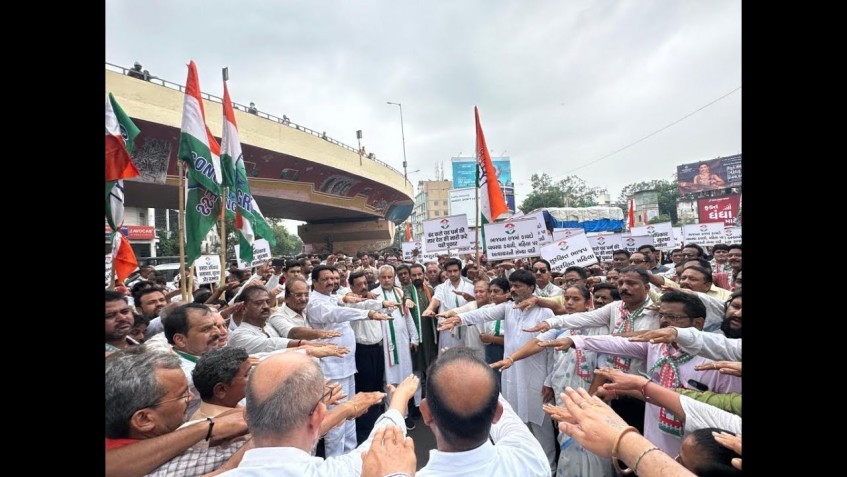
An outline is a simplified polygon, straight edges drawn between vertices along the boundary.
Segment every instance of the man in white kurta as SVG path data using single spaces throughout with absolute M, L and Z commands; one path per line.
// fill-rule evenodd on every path
M 552 424 L 542 408 L 542 387 L 548 374 L 550 353 L 544 352 L 516 362 L 509 372 L 501 375 L 502 395 L 511 405 L 522 422 L 526 423 L 544 450 L 550 467 L 551 473 L 555 471 L 556 462 L 555 458 L 556 442 Z M 533 306 L 527 310 L 518 310 L 514 305 L 531 296 L 535 289 L 535 280 L 531 273 L 525 270 L 516 270 L 509 278 L 513 302 L 508 302 L 457 315 L 462 324 L 480 324 L 487 321 L 502 320 L 505 329 L 504 356 L 508 356 L 537 335 L 524 330 L 554 317 L 552 310 Z
M 316 329 L 328 329 L 337 331 L 342 335 L 327 340 L 347 348 L 350 352 L 342 357 L 328 357 L 320 362 L 326 378 L 339 383 L 343 391 L 348 397 L 335 404 L 340 405 L 355 394 L 354 374 L 356 373 L 355 354 L 356 344 L 354 334 L 349 322 L 354 320 L 373 319 L 388 319 L 387 315 L 371 310 L 354 308 L 340 305 L 339 301 L 346 299 L 331 294 L 335 284 L 335 280 L 332 267 L 321 265 L 313 269 L 313 281 L 314 289 L 310 296 L 307 311 L 310 323 Z M 355 420 L 348 420 L 329 431 L 325 437 L 325 455 L 328 457 L 341 455 L 356 448 Z
M 448 275 L 448 280 L 435 287 L 433 296 L 427 309 L 421 315 L 426 316 L 432 316 L 438 313 L 444 313 L 452 309 L 460 307 L 468 303 L 463 294 L 473 295 L 473 284 L 462 279 L 461 272 L 461 263 L 458 259 L 452 258 L 445 262 L 444 268 Z M 439 350 L 462 345 L 461 334 L 457 337 L 453 330 L 439 332 L 438 344 Z
M 393 319 L 382 323 L 383 340 L 383 354 L 385 361 L 385 382 L 396 386 L 404 379 L 413 373 L 413 368 L 411 350 L 417 348 L 419 339 L 416 327 L 409 310 L 404 306 L 388 310 Z M 394 285 L 395 275 L 393 267 L 389 265 L 380 267 L 378 279 L 380 283 L 380 288 L 376 290 L 381 300 L 404 303 L 403 291 Z M 415 404 L 419 407 L 421 399 L 421 392 L 420 387 L 415 394 Z
M 704 371 L 695 370 L 697 366 L 710 363 L 708 359 L 688 354 L 666 343 L 633 342 L 624 337 L 606 336 L 572 336 L 557 340 L 563 346 L 605 353 L 612 356 L 644 359 L 646 362 L 648 375 L 658 384 L 668 388 L 689 387 L 688 381 L 693 379 L 706 385 L 710 391 L 721 393 L 741 392 L 741 381 L 739 377 L 723 374 L 716 370 Z M 644 436 L 663 451 L 670 455 L 677 455 L 684 431 L 683 422 L 666 409 L 656 406 L 648 401 L 644 421 Z M 660 311 L 660 327 L 667 327 L 672 324 L 682 328 L 692 327 L 701 330 L 705 320 L 705 309 L 698 297 L 678 292 L 670 292 L 663 295 Z

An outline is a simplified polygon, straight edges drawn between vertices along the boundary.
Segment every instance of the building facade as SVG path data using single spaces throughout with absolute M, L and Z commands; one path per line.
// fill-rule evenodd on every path
M 449 192 L 452 188 L 452 182 L 448 180 L 440 181 L 418 181 L 418 192 L 415 198 L 412 216 L 412 230 L 414 238 L 420 238 L 423 233 L 422 223 L 426 220 L 448 216 L 449 214 Z

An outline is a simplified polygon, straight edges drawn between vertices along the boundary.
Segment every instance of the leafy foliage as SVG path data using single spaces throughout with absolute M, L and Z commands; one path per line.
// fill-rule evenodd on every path
M 532 191 L 518 207 L 522 212 L 527 213 L 537 208 L 550 207 L 586 207 L 596 205 L 593 192 L 582 179 L 576 176 L 569 176 L 564 179 L 554 182 L 547 173 L 531 175 Z

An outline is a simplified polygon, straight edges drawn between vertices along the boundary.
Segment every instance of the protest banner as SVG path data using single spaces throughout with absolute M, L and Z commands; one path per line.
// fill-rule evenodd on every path
M 511 258 L 519 258 L 539 255 L 539 246 L 537 220 L 533 218 L 500 223 L 486 224 L 484 226 L 487 250 L 487 259 L 492 260 L 499 260 Z
M 467 215 L 461 214 L 462 215 L 450 216 L 439 219 L 434 219 L 423 221 L 423 234 L 422 241 L 427 252 L 447 251 L 450 249 L 456 249 L 469 246 L 470 240 L 468 230 Z
M 725 242 L 724 226 L 722 222 L 689 224 L 683 226 L 683 239 L 686 244 L 694 243 L 703 246 L 707 246 L 714 245 Z
M 251 268 L 268 261 L 271 257 L 270 245 L 266 239 L 256 239 L 253 244 L 253 261 L 249 264 L 243 261 L 239 258 L 237 259 L 239 268 L 244 269 Z M 239 244 L 235 244 L 234 247 L 236 257 L 239 257 L 239 252 L 240 248 Z
M 622 239 L 622 234 L 610 234 L 608 235 L 597 235 L 588 237 L 588 242 L 597 257 L 600 261 L 608 261 L 612 260 L 612 252 L 623 248 Z
M 200 284 L 219 283 L 221 275 L 220 257 L 216 255 L 202 255 L 195 261 L 194 268 L 195 266 L 196 283 Z
M 724 243 L 728 245 L 742 243 L 742 227 L 726 227 L 724 230 L 724 235 L 725 239 Z
M 622 234 L 622 242 L 623 248 L 631 253 L 637 252 L 638 248 L 644 245 L 654 245 L 654 241 L 652 236 L 647 235 L 643 236 L 635 236 L 628 234 Z
M 632 227 L 630 232 L 632 236 L 643 236 L 647 235 L 653 237 L 654 243 L 654 247 L 661 250 L 669 251 L 678 246 L 673 236 L 673 232 L 671 222 L 661 222 L 663 223 L 651 224 L 642 226 Z
M 552 240 L 555 241 L 559 240 L 566 239 L 572 236 L 581 234 L 585 234 L 585 229 L 581 228 L 554 228 L 552 234 Z
M 589 243 L 589 239 L 583 234 L 578 234 L 568 238 L 555 241 L 551 244 L 543 246 L 540 250 L 540 256 L 550 262 L 552 271 L 563 272 L 567 267 L 574 266 L 580 266 L 582 267 L 597 263 L 597 259 Z
M 105 287 L 107 288 L 110 286 L 112 278 L 112 257 L 111 253 L 105 255 Z

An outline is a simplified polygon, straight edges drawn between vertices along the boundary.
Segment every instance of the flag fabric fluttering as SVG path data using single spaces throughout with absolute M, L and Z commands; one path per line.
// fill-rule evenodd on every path
M 477 186 L 479 189 L 479 210 L 481 214 L 482 223 L 492 223 L 502 214 L 508 212 L 508 207 L 506 203 L 492 163 L 480 122 L 478 110 L 475 105 L 474 111 L 475 115 L 476 127 L 477 175 Z
M 481 232 L 483 252 L 487 252 L 484 224 L 492 223 L 502 214 L 509 211 L 491 159 L 479 118 L 478 107 L 474 107 L 476 131 L 476 146 L 477 162 L 476 185 L 478 189 L 478 197 L 479 221 L 477 225 Z
M 123 282 L 138 266 L 137 259 L 127 238 L 121 233 L 118 228 L 112 235 L 112 246 L 113 268 L 117 281 Z
M 202 243 L 208 233 L 215 224 L 220 212 L 221 203 L 220 196 L 220 185 L 222 178 L 220 159 L 220 146 L 206 125 L 205 116 L 196 65 L 192 60 L 188 68 L 178 158 L 186 162 L 188 171 L 186 176 L 185 241 L 186 267 L 190 267 L 201 254 Z
M 124 203 L 123 180 L 107 182 L 105 186 L 105 214 L 109 225 L 113 231 L 118 229 L 123 225 L 124 207 Z
M 234 216 L 239 242 L 239 258 L 243 261 L 249 263 L 253 261 L 253 244 L 257 236 L 266 239 L 272 247 L 276 244 L 273 232 L 261 212 L 250 190 L 234 113 L 226 82 L 224 82 L 224 100 L 223 104 L 224 124 L 221 145 L 221 165 L 223 169 L 224 184 L 231 180 L 225 212 L 230 216 Z
M 411 229 L 411 223 L 407 221 L 405 224 L 405 240 L 408 241 L 412 241 L 413 237 Z
M 138 176 L 139 172 L 132 160 L 131 155 L 133 151 L 135 139 L 140 131 L 109 92 L 109 99 L 106 104 L 105 161 L 105 181 L 109 182 Z
M 628 226 L 630 230 L 635 226 L 634 205 L 634 199 L 630 198 L 632 199 L 629 199 L 628 222 Z
M 188 74 L 184 99 L 183 117 L 178 154 L 178 158 L 186 162 L 188 169 L 188 174 L 195 183 L 202 186 L 210 192 L 219 195 L 222 176 L 220 157 L 220 148 L 205 122 L 205 115 L 196 64 L 192 61 L 188 65 Z

